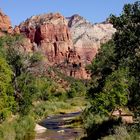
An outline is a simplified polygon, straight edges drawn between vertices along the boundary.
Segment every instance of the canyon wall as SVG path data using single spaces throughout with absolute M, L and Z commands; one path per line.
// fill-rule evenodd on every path
M 102 43 L 104 43 L 111 39 L 116 30 L 115 30 L 111 24 L 107 22 L 96 24 L 92 24 L 82 17 L 78 15 L 74 15 L 68 18 L 66 18 L 59 13 L 42 14 L 42 15 L 33 16 L 29 18 L 18 26 L 14 26 L 16 27 L 12 29 L 10 19 L 0 11 L 0 37 L 6 32 L 12 35 L 18 34 L 22 34 L 26 37 L 23 44 L 24 51 L 29 52 L 39 51 L 45 56 L 47 65 L 59 69 L 59 71 L 66 75 L 81 79 L 89 79 L 90 75 L 85 69 L 86 66 L 91 63 L 92 60 L 98 52 L 99 49 Z

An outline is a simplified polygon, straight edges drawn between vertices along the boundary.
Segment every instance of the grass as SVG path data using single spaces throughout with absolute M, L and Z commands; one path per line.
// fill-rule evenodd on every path
M 34 119 L 32 117 L 28 116 L 23 116 L 25 117 L 21 117 L 14 119 L 16 120 L 10 121 L 5 121 L 1 124 L 0 125 L 0 140 L 29 140 L 33 139 L 35 133 L 34 132 L 34 126 L 35 128 Z
M 33 139 L 33 138 L 35 134 L 34 129 L 35 125 L 35 121 L 37 122 L 47 117 L 48 116 L 58 114 L 62 114 L 75 112 L 82 111 L 85 107 L 87 103 L 84 96 L 81 97 L 68 98 L 64 98 L 56 97 L 51 98 L 47 101 L 37 101 L 33 103 L 33 107 L 30 111 L 28 116 L 22 116 L 18 115 L 14 116 L 1 124 L 0 125 L 0 140 L 28 140 Z M 74 118 L 70 119 L 69 123 L 67 125 L 70 127 L 81 127 L 81 118 L 79 117 Z
M 35 121 L 36 119 L 36 122 L 40 121 L 40 120 L 45 118 L 50 115 L 60 114 L 67 113 L 82 111 L 85 107 L 87 102 L 84 97 L 75 97 L 73 98 L 64 100 L 60 100 L 59 98 L 50 99 L 49 101 L 39 101 L 35 103 L 34 104 L 34 109 L 31 111 L 30 116 L 25 116 L 21 117 L 17 116 L 8 121 L 6 121 L 1 124 L 0 125 L 0 140 L 28 140 L 33 139 L 34 135 L 34 131 Z M 70 127 L 81 127 L 81 118 L 79 117 L 75 117 L 77 118 L 72 118 L 68 124 L 66 124 Z
M 75 97 L 75 98 L 64 100 L 66 101 L 62 100 L 57 99 L 59 98 L 54 98 L 53 100 L 45 101 L 41 101 L 34 104 L 34 107 L 33 114 L 36 120 L 38 121 L 45 118 L 49 115 L 62 114 L 68 113 L 81 111 L 85 108 L 86 102 L 84 98 L 85 97 Z

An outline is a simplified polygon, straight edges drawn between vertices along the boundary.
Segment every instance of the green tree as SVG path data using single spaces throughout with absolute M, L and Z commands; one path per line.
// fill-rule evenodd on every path
M 33 53 L 28 54 L 23 50 L 22 45 L 24 37 L 20 35 L 10 36 L 7 35 L 7 36 L 1 38 L 0 41 L 1 48 L 2 52 L 5 47 L 5 54 L 4 56 L 11 68 L 13 72 L 12 83 L 14 90 L 14 95 L 18 105 L 18 111 L 20 111 L 23 115 L 28 114 L 30 109 L 31 109 L 33 100 L 35 95 L 39 90 L 36 83 L 38 81 L 36 80 L 38 76 L 35 76 L 35 73 L 39 73 L 37 74 L 40 75 L 40 73 L 35 64 L 39 67 L 39 61 L 40 63 L 43 57 L 39 52 Z
M 96 93 L 98 93 L 102 92 L 105 82 L 106 77 L 112 73 L 116 68 L 116 63 L 114 49 L 115 45 L 114 47 L 114 43 L 112 40 L 108 42 L 107 43 L 102 45 L 100 50 L 99 51 L 99 52 L 96 57 L 92 62 L 93 63 L 86 68 L 91 71 L 91 75 L 92 77 L 88 92 L 89 93 L 87 93 L 90 98 L 94 97 L 95 92 Z
M 98 102 L 102 102 L 103 106 L 100 107 L 107 112 L 111 111 L 110 107 L 120 106 L 121 106 L 125 105 L 127 101 L 124 97 L 126 97 L 126 92 L 123 92 L 127 90 L 128 101 L 127 105 L 130 109 L 134 111 L 138 114 L 140 107 L 140 72 L 139 73 L 140 65 L 140 30 L 140 2 L 136 2 L 133 4 L 126 4 L 124 7 L 122 14 L 118 17 L 117 17 L 113 15 L 110 17 L 110 21 L 117 30 L 112 40 L 102 46 L 99 52 L 99 53 L 93 61 L 89 68 L 91 71 L 92 75 L 92 79 L 91 84 L 88 91 L 88 96 L 91 98 L 93 107 L 96 103 L 97 105 L 97 110 L 99 109 L 100 110 Z M 128 75 L 127 83 L 126 84 L 124 80 L 126 79 L 122 73 Z M 108 85 L 112 86 L 107 90 L 109 91 L 105 92 L 105 89 L 107 85 Z M 109 106 L 109 108 L 102 108 L 105 104 Z M 122 72 L 124 71 L 121 70 L 127 67 L 127 71 Z M 116 76 L 116 78 L 114 78 L 114 81 L 110 79 L 114 77 L 114 73 Z M 121 97 L 125 101 L 121 100 Z M 112 94 L 112 91 L 116 91 L 114 92 Z M 123 105 L 120 101 L 122 101 Z M 118 98 L 118 100 L 115 99 Z M 120 82 L 122 81 L 123 83 Z M 115 84 L 116 86 L 113 85 Z
M 13 110 L 16 105 L 14 98 L 14 91 L 12 85 L 12 78 L 13 74 L 11 69 L 9 65 L 7 63 L 5 59 L 0 56 L 0 121 L 4 120 Z
M 79 97 L 77 96 L 81 96 L 85 95 L 86 91 L 86 87 L 85 86 L 82 82 L 83 81 L 77 81 L 75 80 L 70 86 L 70 88 L 68 92 L 68 97 L 72 98 L 76 96 Z
M 33 98 L 34 100 L 34 95 L 38 92 L 38 88 L 36 84 L 36 79 L 32 74 L 28 73 L 29 74 L 24 73 L 20 75 L 17 79 L 17 93 L 18 91 L 17 97 L 18 95 L 17 99 L 19 107 L 19 112 L 24 115 L 28 114 L 32 106 Z
M 119 69 L 117 70 L 108 76 L 106 77 L 105 84 L 103 88 L 101 93 L 98 93 L 94 94 L 94 97 L 92 101 L 91 102 L 92 105 L 91 108 L 92 109 L 94 113 L 98 114 L 109 115 L 111 111 L 115 110 L 117 108 L 123 107 L 127 104 L 128 100 L 129 91 L 128 88 L 130 83 L 129 83 L 131 79 L 129 80 L 128 74 L 128 70 L 126 69 Z
M 131 87 L 129 88 L 130 92 L 129 100 L 128 104 L 130 109 L 138 113 L 140 108 L 140 70 L 139 72 L 140 66 L 140 19 L 140 2 L 136 2 L 133 4 L 126 4 L 124 7 L 122 14 L 118 17 L 117 17 L 113 15 L 111 16 L 110 21 L 117 30 L 117 31 L 114 36 L 116 58 L 116 60 L 119 66 L 128 66 L 130 71 L 130 76 L 133 76 L 133 80 L 134 79 Z

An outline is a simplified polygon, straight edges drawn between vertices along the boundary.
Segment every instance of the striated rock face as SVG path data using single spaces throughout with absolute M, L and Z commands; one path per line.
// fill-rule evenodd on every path
M 72 76 L 76 78 L 85 78 L 88 76 L 87 75 L 84 68 L 82 67 L 81 58 L 74 49 L 70 31 L 67 25 L 67 21 L 63 16 L 58 13 L 54 14 L 50 13 L 52 14 L 47 14 L 36 16 L 34 16 L 28 19 L 24 22 L 19 25 L 19 29 L 21 33 L 25 34 L 30 40 L 33 44 L 33 50 L 36 51 L 40 51 L 45 55 L 48 60 L 47 63 L 51 66 L 59 68 L 60 71 L 65 74 L 69 76 Z
M 34 16 L 24 22 L 20 24 L 19 29 L 20 27 L 20 32 L 24 33 L 29 39 L 30 37 L 31 42 L 36 44 L 36 49 L 41 50 L 48 58 L 49 62 L 50 62 L 53 64 L 57 63 L 56 64 L 60 63 L 65 60 L 63 58 L 70 47 L 71 49 L 73 45 L 72 42 L 71 38 L 70 33 L 66 24 L 66 21 L 64 17 L 58 13 L 54 14 L 47 14 L 36 16 Z
M 6 31 L 6 33 L 10 33 L 11 35 L 18 34 L 24 34 L 26 37 L 21 45 L 21 49 L 26 52 L 38 51 L 42 52 L 45 56 L 47 60 L 46 59 L 46 64 L 53 67 L 59 68 L 60 71 L 65 74 L 77 78 L 89 79 L 90 76 L 85 69 L 86 65 L 91 63 L 92 60 L 98 52 L 101 44 L 106 42 L 111 39 L 112 36 L 116 31 L 111 24 L 107 23 L 108 22 L 97 24 L 92 24 L 79 15 L 74 15 L 69 18 L 64 18 L 61 14 L 57 13 L 43 14 L 44 15 L 33 16 L 20 24 L 13 29 L 10 22 L 9 18 L 4 14 L 0 10 L 0 36 L 4 35 Z
M 57 13 L 54 14 L 50 13 L 51 14 L 46 14 L 35 16 L 33 16 L 25 21 L 26 22 L 21 23 L 18 28 L 15 29 L 15 32 L 19 32 L 19 31 L 27 36 L 33 44 L 33 51 L 40 51 L 45 55 L 48 60 L 48 64 L 52 66 L 59 67 L 61 71 L 62 72 L 69 76 L 72 76 L 76 78 L 81 78 L 88 79 L 89 77 L 89 73 L 88 75 L 85 69 L 86 65 L 91 63 L 92 60 L 98 52 L 98 48 L 99 49 L 101 44 L 106 42 L 111 39 L 112 36 L 115 32 L 116 31 L 111 24 L 106 22 L 104 23 L 96 24 L 92 24 L 79 15 L 73 15 L 72 17 L 68 18 L 64 18 L 61 14 Z
M 3 34 L 4 36 L 4 33 L 11 33 L 12 31 L 11 23 L 9 17 L 6 15 L 0 10 L 0 38 Z
M 106 42 L 112 38 L 112 36 L 115 32 L 116 31 L 111 24 L 107 22 L 96 24 L 92 24 L 86 20 L 82 17 L 78 15 L 74 15 L 71 17 L 67 18 L 68 25 L 70 29 L 73 42 L 76 50 L 78 54 L 80 54 L 82 60 L 85 65 L 90 63 L 97 53 L 99 48 L 101 44 Z

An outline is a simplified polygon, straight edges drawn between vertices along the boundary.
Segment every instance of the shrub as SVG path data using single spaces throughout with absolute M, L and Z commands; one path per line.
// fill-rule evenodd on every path
M 25 117 L 20 117 L 17 121 L 14 126 L 15 128 L 16 136 L 16 140 L 22 140 L 27 138 L 28 137 L 32 137 L 30 136 L 34 135 L 34 129 L 35 125 L 34 120 L 32 117 L 28 116 L 23 116 Z
M 1 124 L 0 125 L 0 140 L 15 140 L 16 138 L 16 133 L 12 123 L 10 123 L 6 121 Z
M 66 103 L 62 101 L 52 100 L 53 101 L 48 101 L 42 102 L 36 105 L 35 105 L 34 109 L 34 113 L 33 111 L 35 117 L 37 120 L 40 119 L 46 118 L 48 115 L 56 113 L 60 113 L 62 111 L 60 110 L 66 109 L 70 109 L 71 105 Z
M 44 57 L 40 54 L 42 53 L 37 52 L 33 53 L 33 54 L 30 59 L 31 63 L 35 63 L 40 62 L 43 58 Z
M 6 121 L 1 124 L 0 125 L 0 140 L 30 140 L 31 136 L 33 139 L 34 135 L 34 129 L 35 125 L 34 120 L 32 117 L 28 116 L 23 116 L 25 117 L 20 117 L 20 118 L 11 122 L 8 122 Z

